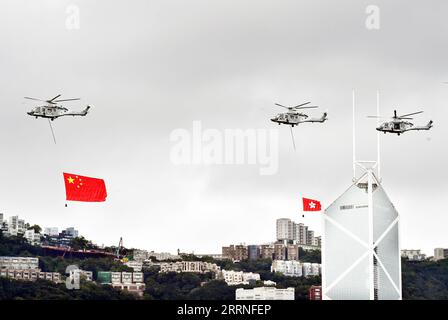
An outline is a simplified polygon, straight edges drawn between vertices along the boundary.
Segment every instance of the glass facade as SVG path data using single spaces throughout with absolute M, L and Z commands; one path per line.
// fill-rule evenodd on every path
M 401 281 L 400 256 L 398 234 L 398 213 L 373 174 L 369 171 L 359 181 L 371 174 L 372 180 L 372 192 L 370 196 L 366 183 L 354 184 L 325 210 L 324 219 L 323 260 L 323 293 L 325 299 L 346 300 L 360 300 L 377 299 L 382 300 L 401 299 Z M 369 210 L 369 197 L 372 204 L 372 211 Z

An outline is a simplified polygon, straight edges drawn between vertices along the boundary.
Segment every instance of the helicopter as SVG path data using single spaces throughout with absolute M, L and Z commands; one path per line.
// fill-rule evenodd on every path
M 408 131 L 417 130 L 428 130 L 432 128 L 433 121 L 431 119 L 426 126 L 416 126 L 412 123 L 404 120 L 414 120 L 408 116 L 410 116 L 423 113 L 423 111 L 416 112 L 397 116 L 397 112 L 398 111 L 394 110 L 394 114 L 392 118 L 391 116 L 392 121 L 385 122 L 380 125 L 376 128 L 377 131 L 384 132 L 384 134 L 388 133 L 396 133 L 398 136 L 403 133 Z M 368 118 L 385 118 L 380 116 L 368 116 Z
M 306 106 L 312 102 L 306 102 L 293 107 L 289 107 L 276 103 L 274 105 L 288 109 L 288 112 L 279 114 L 270 120 L 279 124 L 279 125 L 284 124 L 289 125 L 293 127 L 301 123 L 309 122 L 312 123 L 317 122 L 321 123 L 325 122 L 328 118 L 326 112 L 323 113 L 322 117 L 318 118 L 309 118 L 309 116 L 299 111 L 299 110 L 306 109 L 318 108 L 318 106 Z
M 325 122 L 328 118 L 327 117 L 327 112 L 324 112 L 322 116 L 318 118 L 309 118 L 309 116 L 299 111 L 303 109 L 309 109 L 318 108 L 318 106 L 307 106 L 312 102 L 306 102 L 292 107 L 288 107 L 277 103 L 274 105 L 288 109 L 288 112 L 284 113 L 280 113 L 276 116 L 270 120 L 279 124 L 277 125 L 285 124 L 290 126 L 291 136 L 294 149 L 296 151 L 295 141 L 293 132 L 292 128 L 297 125 L 301 123 L 307 123 L 305 122 L 313 123 L 317 123 L 315 122 L 321 123 Z
M 56 145 L 56 140 L 53 128 L 51 122 L 60 117 L 65 116 L 86 116 L 91 107 L 89 104 L 83 111 L 71 111 L 67 108 L 57 104 L 61 102 L 80 100 L 80 98 L 62 99 L 57 99 L 62 95 L 60 94 L 51 99 L 45 100 L 29 97 L 24 97 L 25 99 L 44 102 L 47 104 L 39 106 L 34 107 L 31 111 L 27 112 L 28 115 L 33 116 L 37 119 L 39 117 L 43 118 L 47 118 L 50 127 L 54 142 Z
M 80 100 L 80 98 L 64 99 L 57 99 L 62 95 L 60 94 L 49 100 L 45 100 L 29 97 L 23 97 L 26 99 L 37 101 L 45 102 L 47 104 L 42 106 L 37 106 L 27 113 L 28 115 L 33 116 L 37 119 L 39 117 L 43 118 L 47 118 L 53 121 L 57 118 L 64 116 L 85 116 L 88 112 L 91 107 L 89 104 L 84 110 L 80 111 L 71 111 L 61 105 L 58 105 L 58 103 L 68 101 Z

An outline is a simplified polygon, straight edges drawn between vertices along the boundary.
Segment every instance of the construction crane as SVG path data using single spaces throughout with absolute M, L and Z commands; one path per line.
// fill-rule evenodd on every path
M 120 250 L 123 246 L 123 240 L 121 236 L 119 242 L 116 252 L 117 259 L 120 259 Z

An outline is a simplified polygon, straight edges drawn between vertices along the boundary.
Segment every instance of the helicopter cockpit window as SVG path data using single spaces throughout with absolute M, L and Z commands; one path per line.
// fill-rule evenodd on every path
M 395 129 L 399 130 L 400 128 L 400 123 L 395 123 L 394 125 L 394 129 Z

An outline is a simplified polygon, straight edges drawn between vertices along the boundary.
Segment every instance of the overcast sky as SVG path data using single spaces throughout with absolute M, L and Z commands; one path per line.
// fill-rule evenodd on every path
M 351 89 L 355 88 L 357 96 L 357 137 L 359 158 L 372 159 L 376 157 L 376 121 L 365 117 L 376 112 L 376 90 L 381 90 L 381 114 L 391 115 L 395 107 L 400 114 L 424 110 L 414 121 L 419 125 L 434 120 L 432 131 L 409 132 L 401 136 L 381 135 L 383 186 L 400 214 L 402 248 L 422 249 L 432 256 L 434 247 L 448 247 L 446 198 L 448 190 L 446 166 L 448 126 L 447 119 L 448 79 L 447 56 L 448 4 L 445 0 L 421 1 L 298 1 L 184 0 L 130 1 L 40 1 L 2 0 L 0 15 L 0 147 L 0 211 L 8 216 L 17 214 L 31 223 L 62 228 L 73 226 L 97 244 L 114 245 L 123 237 L 125 246 L 172 252 L 220 253 L 223 245 L 244 242 L 248 244 L 263 243 L 275 240 L 275 219 L 285 217 L 307 224 L 319 235 L 321 231 L 321 214 L 308 214 L 302 219 L 300 196 L 316 198 L 326 207 L 350 185 L 352 176 Z M 180 127 L 191 131 L 194 120 L 200 120 L 204 129 L 274 129 L 279 131 L 279 169 L 277 174 L 261 176 L 257 165 L 175 165 L 170 161 L 171 133 Z M 83 99 L 66 105 L 76 110 L 92 103 L 91 113 L 86 118 L 61 118 L 53 122 L 58 145 L 53 143 L 47 120 L 30 118 L 26 113 L 34 105 L 22 97 L 50 98 L 58 94 Z M 105 179 L 109 197 L 105 203 L 69 203 L 66 209 L 63 171 Z M 329 120 L 323 124 L 305 124 L 294 129 L 298 151 L 293 150 L 289 128 L 268 121 L 280 111 L 275 102 L 292 105 L 310 100 L 322 108 L 309 112 L 315 117 L 328 110 Z M 366 8 L 371 3 L 380 8 L 380 30 L 366 29 Z M 66 28 L 71 12 L 69 5 L 79 8 L 79 29 Z

